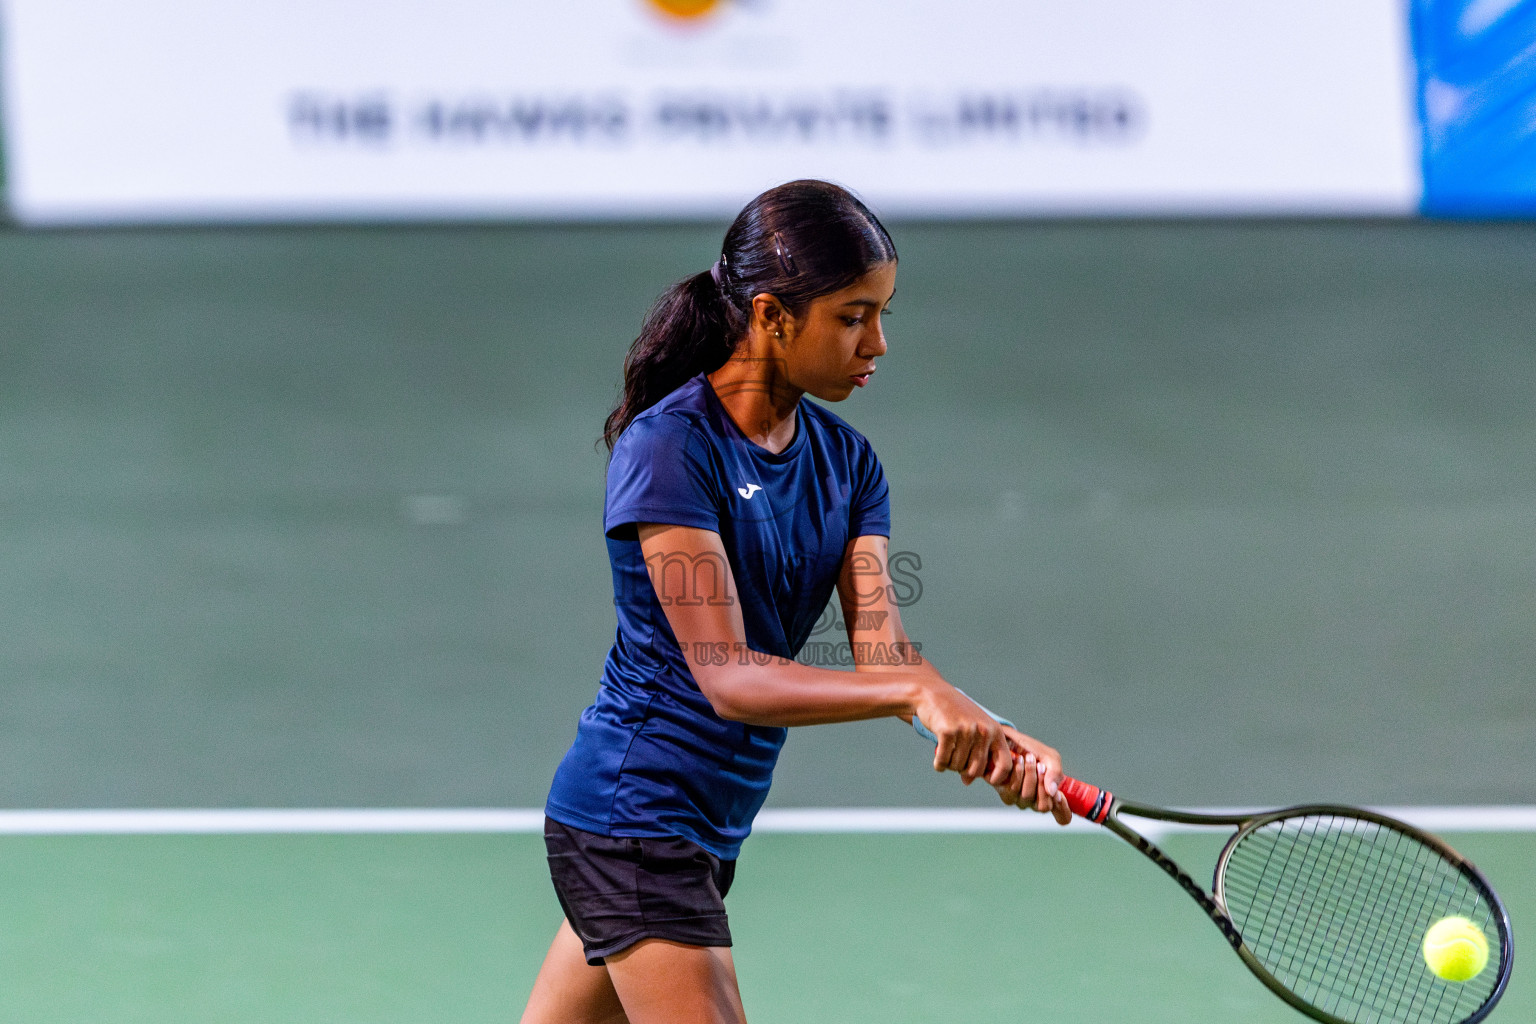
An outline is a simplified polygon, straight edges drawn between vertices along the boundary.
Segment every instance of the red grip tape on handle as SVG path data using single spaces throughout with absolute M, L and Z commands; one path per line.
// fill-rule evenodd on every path
M 1097 787 L 1071 777 L 1064 777 L 1060 784 L 1060 790 L 1065 796 L 1070 809 L 1076 815 L 1101 824 L 1107 816 L 1112 800 L 1112 794 Z

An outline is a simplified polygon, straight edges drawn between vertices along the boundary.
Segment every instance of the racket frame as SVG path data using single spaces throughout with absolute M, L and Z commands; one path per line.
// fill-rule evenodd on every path
M 1480 871 L 1444 841 L 1405 822 L 1362 808 L 1328 804 L 1303 804 L 1260 813 L 1202 813 L 1174 810 L 1121 800 L 1106 790 L 1101 790 L 1086 818 L 1105 827 L 1144 854 L 1182 887 L 1206 913 L 1249 970 L 1274 993 L 1303 1014 L 1324 1024 L 1353 1024 L 1307 1002 L 1278 980 L 1253 954 L 1229 915 L 1225 898 L 1225 869 L 1239 841 L 1246 835 L 1276 821 L 1311 815 L 1334 815 L 1367 821 L 1400 832 L 1432 849 L 1460 871 L 1487 902 L 1498 930 L 1500 974 L 1489 994 L 1477 1011 L 1457 1024 L 1476 1024 L 1489 1014 L 1505 992 L 1510 977 L 1512 961 L 1511 928 L 1507 909 Z M 1205 891 L 1175 860 L 1146 837 L 1119 819 L 1121 812 L 1131 816 L 1186 825 L 1236 828 L 1217 858 L 1211 892 Z
M 1489 904 L 1499 933 L 1500 974 L 1486 999 L 1474 1013 L 1455 1024 L 1476 1024 L 1486 1018 L 1505 992 L 1512 969 L 1512 931 L 1506 907 L 1483 875 L 1470 862 L 1441 839 L 1404 822 L 1363 808 L 1330 804 L 1302 804 L 1265 812 L 1205 813 L 1175 810 L 1121 800 L 1109 791 L 1066 776 L 1061 785 L 1075 815 L 1101 825 L 1143 853 L 1175 881 L 1202 908 L 1250 971 L 1282 1000 L 1305 1015 L 1324 1024 L 1354 1024 L 1306 1002 L 1277 979 L 1250 950 L 1226 909 L 1224 877 L 1228 861 L 1242 837 L 1275 821 L 1308 815 L 1332 815 L 1364 820 L 1397 831 L 1428 846 L 1457 868 Z M 1121 812 L 1137 817 L 1186 825 L 1237 828 L 1218 855 L 1211 891 L 1207 892 L 1171 857 L 1148 838 L 1119 820 Z M 935 744 L 938 738 L 914 715 L 912 725 L 919 734 Z

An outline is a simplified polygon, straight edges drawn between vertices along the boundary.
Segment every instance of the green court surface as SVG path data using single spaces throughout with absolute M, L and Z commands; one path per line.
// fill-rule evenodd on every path
M 472 1024 L 516 1019 L 558 918 L 537 835 L 340 836 L 6 837 L 0 844 L 0 971 L 5 1019 L 42 1024 L 289 1021 L 334 1024 Z M 931 1022 L 978 1019 L 1009 1021 L 1280 1024 L 1303 1020 L 1248 974 L 1198 908 L 1143 857 L 1108 836 L 768 835 L 750 840 L 730 902 L 741 986 L 752 1024 Z M 1503 889 L 1522 945 L 1520 922 L 1536 921 L 1536 837 L 1520 834 L 1451 836 Z M 1536 992 L 1518 970 L 1493 1021 L 1536 1020 Z M 1209 836 L 1169 836 L 1165 848 L 1203 874 L 1219 847 Z

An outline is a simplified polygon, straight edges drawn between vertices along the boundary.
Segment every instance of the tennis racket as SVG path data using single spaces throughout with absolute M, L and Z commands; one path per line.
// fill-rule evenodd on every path
M 1307 1016 L 1327 1024 L 1472 1024 L 1485 1018 L 1505 991 L 1511 970 L 1511 929 L 1506 909 L 1481 872 L 1443 841 L 1403 822 L 1360 808 L 1318 804 L 1250 814 L 1204 814 L 1170 810 L 1121 800 L 1108 791 L 1067 776 L 1060 786 L 1074 814 L 1107 828 L 1147 856 L 1199 904 L 1243 962 L 1273 992 Z M 1121 820 L 1121 815 L 1190 825 L 1236 827 L 1217 859 L 1212 890 L 1207 892 L 1166 853 Z M 1422 953 L 1423 938 L 1433 923 L 1452 914 L 1470 919 L 1489 940 L 1488 964 L 1466 982 L 1445 981 L 1429 970 Z M 932 742 L 936 737 L 914 718 L 914 727 Z

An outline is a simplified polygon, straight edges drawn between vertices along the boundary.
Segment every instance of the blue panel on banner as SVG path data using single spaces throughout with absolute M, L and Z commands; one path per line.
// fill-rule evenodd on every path
M 1419 111 L 1423 132 L 1423 211 L 1429 215 L 1457 217 L 1536 215 L 1536 0 L 1414 0 L 1413 36 L 1418 66 Z

